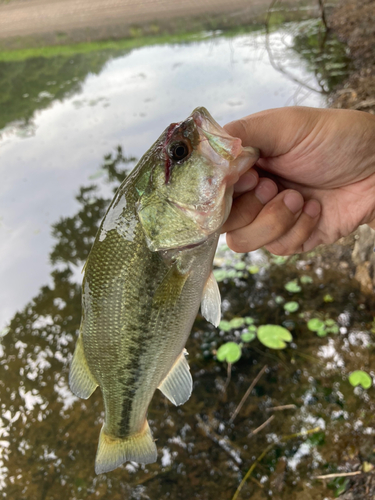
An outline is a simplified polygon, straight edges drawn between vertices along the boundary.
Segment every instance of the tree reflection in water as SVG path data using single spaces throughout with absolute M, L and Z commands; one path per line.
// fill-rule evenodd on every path
M 80 207 L 74 216 L 62 219 L 52 227 L 57 241 L 51 253 L 53 285 L 42 288 L 39 294 L 12 319 L 9 331 L 3 340 L 0 362 L 1 416 L 0 494 L 5 498 L 21 500 L 96 499 L 204 499 L 221 498 L 230 499 L 249 467 L 271 441 L 306 428 L 321 427 L 321 433 L 308 439 L 299 438 L 286 443 L 279 443 L 268 453 L 241 492 L 242 498 L 266 499 L 270 491 L 279 499 L 326 498 L 327 492 L 325 483 L 310 480 L 313 474 L 335 472 L 340 465 L 346 470 L 357 470 L 363 460 L 373 461 L 374 410 L 373 391 L 354 391 L 346 379 L 349 372 L 360 367 L 370 372 L 375 365 L 374 338 L 370 331 L 375 309 L 373 299 L 361 294 L 348 269 L 344 272 L 339 268 L 337 255 L 326 259 L 319 255 L 299 257 L 286 261 L 263 255 L 260 273 L 250 275 L 246 270 L 253 257 L 244 255 L 235 256 L 226 250 L 218 260 L 223 269 L 243 269 L 227 276 L 220 284 L 225 319 L 251 315 L 257 324 L 276 323 L 285 325 L 292 331 L 295 345 L 282 352 L 268 350 L 255 341 L 243 347 L 243 357 L 232 367 L 232 378 L 224 394 L 226 367 L 215 360 L 215 349 L 227 340 L 236 340 L 239 332 L 220 332 L 198 317 L 187 346 L 194 383 L 193 397 L 184 406 L 175 409 L 157 390 L 150 408 L 149 421 L 158 445 L 159 461 L 143 468 L 130 463 L 106 475 L 94 476 L 94 460 L 103 414 L 102 400 L 99 389 L 85 402 L 74 397 L 68 387 L 68 370 L 80 321 L 80 285 L 76 278 L 90 250 L 100 221 L 110 200 L 101 194 L 99 187 L 119 185 L 135 158 L 124 158 L 120 147 L 115 154 L 107 156 L 102 167 L 104 175 L 100 183 L 80 188 L 77 198 Z M 313 313 L 339 320 L 342 334 L 320 339 L 306 328 L 306 318 Z M 228 424 L 230 417 L 255 376 L 266 363 L 269 367 L 242 408 L 234 423 Z M 307 273 L 312 277 L 298 296 L 286 291 L 285 283 Z M 256 435 L 250 433 L 270 418 L 270 407 L 294 404 L 294 409 L 279 412 L 268 426 Z M 299 301 L 300 312 L 288 314 L 277 299 L 278 296 Z M 333 303 L 324 299 L 328 293 L 334 298 Z M 366 489 L 366 477 L 358 487 Z

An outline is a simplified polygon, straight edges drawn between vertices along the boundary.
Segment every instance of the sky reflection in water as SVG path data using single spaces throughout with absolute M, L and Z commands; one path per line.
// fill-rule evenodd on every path
M 325 105 L 321 94 L 302 91 L 296 95 L 299 85 L 272 68 L 264 43 L 266 37 L 259 32 L 228 38 L 207 36 L 207 40 L 188 44 L 156 46 L 137 49 L 123 56 L 109 60 L 98 75 L 88 74 L 79 93 L 54 102 L 46 109 L 38 111 L 27 127 L 7 126 L 0 142 L 2 177 L 0 203 L 0 281 L 8 286 L 0 289 L 0 328 L 35 294 L 41 285 L 50 282 L 48 254 L 52 244 L 49 227 L 60 217 L 72 214 L 77 207 L 74 197 L 79 185 L 84 183 L 96 172 L 101 158 L 118 145 L 122 145 L 125 154 L 140 157 L 151 145 L 169 123 L 185 119 L 196 106 L 204 105 L 221 124 L 257 111 L 293 103 L 293 95 L 305 105 L 316 106 Z M 306 68 L 306 62 L 296 53 L 286 48 L 293 41 L 290 31 L 280 31 L 270 36 L 271 48 L 298 79 L 314 84 L 315 77 Z M 46 92 L 50 89 L 46 82 Z

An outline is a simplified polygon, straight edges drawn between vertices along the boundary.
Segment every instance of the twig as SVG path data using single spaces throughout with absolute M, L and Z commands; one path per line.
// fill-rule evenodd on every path
M 267 408 L 266 410 L 267 412 L 276 411 L 281 411 L 289 409 L 295 409 L 298 407 L 294 404 L 289 404 L 287 405 L 278 406 Z
M 321 13 L 321 18 L 326 30 L 330 29 L 328 27 L 326 18 L 325 13 L 325 9 L 324 5 L 323 0 L 318 0 L 319 5 Z
M 313 476 L 314 479 L 327 479 L 339 477 L 346 477 L 358 475 L 363 474 L 363 472 L 361 471 L 354 471 L 356 472 L 339 473 L 335 473 L 324 475 Z
M 202 419 L 199 415 L 195 415 L 195 417 L 198 422 L 198 426 L 203 430 L 205 435 L 209 438 L 216 444 L 222 448 L 238 465 L 241 465 L 242 463 L 239 452 L 235 450 L 233 445 L 228 438 L 224 438 L 216 434 Z
M 267 453 L 273 449 L 279 443 L 271 443 L 254 462 L 249 469 L 238 487 L 231 500 L 237 500 L 238 497 L 244 485 L 251 475 L 254 470 L 258 464 L 264 457 Z M 321 427 L 316 427 L 316 428 L 301 432 L 281 437 L 280 442 L 286 442 L 293 438 L 301 437 L 321 431 Z
M 252 436 L 253 435 L 258 433 L 259 432 L 271 422 L 275 417 L 273 414 L 272 416 L 267 419 L 266 421 L 253 431 L 251 431 L 248 437 Z
M 230 382 L 231 378 L 231 371 L 232 363 L 229 363 L 228 361 L 227 368 L 227 378 L 224 386 L 222 390 L 224 394 L 226 391 Z
M 234 420 L 238 414 L 246 400 L 257 383 L 267 368 L 267 365 L 264 365 L 264 366 L 255 378 L 243 397 L 235 410 L 232 415 L 229 421 L 229 424 L 233 423 Z

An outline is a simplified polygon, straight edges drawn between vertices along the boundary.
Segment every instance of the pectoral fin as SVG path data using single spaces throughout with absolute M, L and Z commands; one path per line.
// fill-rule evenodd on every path
M 185 349 L 178 358 L 167 375 L 158 388 L 174 405 L 179 406 L 186 402 L 190 397 L 192 390 L 192 379 L 189 366 L 185 356 Z
M 83 399 L 88 399 L 94 391 L 98 385 L 90 371 L 87 362 L 84 352 L 82 338 L 80 334 L 77 341 L 70 369 L 69 378 L 69 383 L 71 391 L 77 396 Z
M 201 312 L 207 321 L 211 322 L 216 327 L 219 325 L 221 317 L 221 298 L 220 293 L 217 282 L 214 276 L 212 270 L 210 275 L 205 285 L 203 292 L 201 304 Z

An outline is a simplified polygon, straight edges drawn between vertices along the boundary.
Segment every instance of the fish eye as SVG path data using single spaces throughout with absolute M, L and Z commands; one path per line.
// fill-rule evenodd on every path
M 186 158 L 190 153 L 190 149 L 188 145 L 184 142 L 180 141 L 171 145 L 169 149 L 169 157 L 175 161 L 180 161 Z

